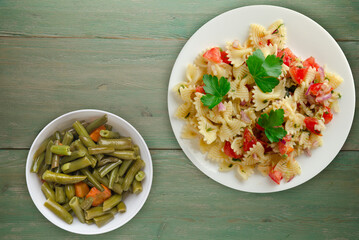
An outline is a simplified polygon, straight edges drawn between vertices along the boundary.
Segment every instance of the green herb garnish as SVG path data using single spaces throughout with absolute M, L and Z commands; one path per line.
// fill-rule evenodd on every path
M 279 58 L 274 55 L 269 55 L 265 58 L 261 50 L 257 49 L 251 56 L 249 56 L 246 62 L 250 72 L 254 79 L 257 85 L 264 93 L 272 91 L 274 87 L 279 84 L 279 80 L 277 79 L 281 73 L 282 69 L 283 59 Z
M 258 120 L 258 124 L 265 129 L 265 133 L 268 139 L 273 143 L 273 142 L 277 142 L 287 135 L 287 134 L 286 130 L 281 127 L 284 121 L 284 111 L 283 109 L 279 109 L 274 111 L 272 109 L 269 114 L 262 114 Z
M 204 106 L 208 106 L 210 110 L 211 109 L 217 105 L 222 101 L 224 96 L 227 94 L 230 89 L 230 84 L 225 77 L 221 77 L 219 82 L 217 77 L 216 76 L 208 75 L 204 75 L 203 77 L 203 81 L 205 85 L 203 88 L 207 94 L 201 97 L 201 102 L 202 102 Z

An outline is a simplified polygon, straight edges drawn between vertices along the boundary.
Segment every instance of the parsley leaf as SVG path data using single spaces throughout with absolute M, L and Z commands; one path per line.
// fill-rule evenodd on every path
M 251 56 L 249 56 L 246 62 L 250 72 L 254 79 L 257 85 L 264 93 L 272 91 L 274 87 L 279 84 L 279 80 L 277 79 L 281 73 L 283 61 L 282 59 L 277 57 L 274 55 L 269 55 L 265 58 L 261 50 L 257 49 Z
M 227 79 L 223 77 L 218 81 L 218 79 L 216 76 L 208 75 L 204 75 L 203 77 L 203 81 L 205 85 L 203 88 L 205 91 L 206 95 L 202 96 L 201 100 L 204 105 L 209 107 L 209 109 L 211 109 L 217 105 L 222 101 L 224 96 L 227 94 L 230 89 L 230 84 L 227 80 Z
M 265 129 L 265 133 L 268 139 L 272 142 L 277 142 L 287 135 L 287 134 L 286 130 L 281 127 L 284 121 L 284 111 L 283 109 L 279 109 L 274 111 L 272 109 L 268 116 L 268 114 L 262 114 L 258 120 L 258 124 Z

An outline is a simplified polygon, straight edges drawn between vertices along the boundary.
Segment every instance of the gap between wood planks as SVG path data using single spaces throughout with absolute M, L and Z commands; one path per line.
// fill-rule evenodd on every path
M 133 37 L 134 38 L 128 37 L 122 37 L 108 36 L 110 37 L 102 36 L 90 36 L 86 37 L 74 36 L 64 36 L 44 35 L 30 35 L 18 33 L 17 33 L 4 32 L 0 33 L 0 38 L 39 38 L 60 39 L 110 39 L 117 40 L 115 39 L 122 40 L 157 40 L 170 41 L 174 40 L 179 41 L 186 41 L 190 38 L 145 38 L 137 37 L 139 38 Z M 359 39 L 334 39 L 338 42 L 359 42 Z

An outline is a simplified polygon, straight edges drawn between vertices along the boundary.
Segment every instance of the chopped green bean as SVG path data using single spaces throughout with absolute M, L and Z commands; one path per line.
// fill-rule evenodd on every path
M 74 198 L 75 194 L 75 188 L 73 184 L 68 184 L 66 185 L 65 186 L 65 193 L 67 197 L 69 200 L 72 199 L 73 196 Z
M 94 130 L 108 122 L 107 121 L 108 119 L 106 114 L 101 117 L 96 119 L 89 124 L 86 128 L 86 129 L 89 134 L 93 132 Z
M 136 158 L 138 156 L 140 156 L 140 150 L 138 146 L 139 145 L 134 145 L 133 149 L 135 153 Z
M 105 177 L 101 178 L 98 171 L 96 170 L 94 170 L 93 173 L 92 173 L 95 178 L 101 183 L 107 187 L 109 187 L 109 180 Z M 115 183 L 112 190 L 117 193 L 120 194 L 123 192 L 122 185 L 120 184 Z
M 66 145 L 52 145 L 50 149 L 52 153 L 60 155 L 64 155 L 69 156 L 71 155 L 70 146 Z
M 93 204 L 94 198 L 92 197 L 88 197 L 81 203 L 80 207 L 84 210 L 87 210 L 91 208 L 92 202 Z
M 122 200 L 117 206 L 117 211 L 121 213 L 127 212 L 126 211 L 126 206 L 124 202 Z
M 47 145 L 46 149 L 45 158 L 45 162 L 47 165 L 51 165 L 52 161 L 52 157 L 51 146 L 55 143 L 51 140 L 50 140 Z
M 112 189 L 116 179 L 118 172 L 119 168 L 118 166 L 114 168 L 111 172 L 109 178 L 109 188 Z
M 95 147 L 97 146 L 95 142 L 94 144 L 94 141 L 89 137 L 84 136 L 80 136 L 79 138 L 84 145 L 89 148 L 91 147 Z M 104 156 L 103 154 L 99 153 L 97 154 L 95 154 L 95 157 L 98 159 L 96 160 L 101 160 Z
M 79 121 L 76 121 L 73 123 L 73 127 L 79 136 L 91 137 L 89 135 L 89 134 L 84 127 Z
M 91 166 L 94 168 L 96 166 L 97 160 L 96 158 L 89 154 L 87 149 L 82 143 L 80 140 L 76 140 L 75 143 L 76 148 L 80 151 L 84 151 L 85 152 L 85 156 L 88 157 L 91 162 Z
M 108 213 L 109 212 L 104 212 L 102 206 L 97 206 L 99 207 L 94 207 L 89 209 L 85 211 L 85 219 L 88 220 L 95 218 L 93 217 L 98 217 Z
M 44 206 L 46 207 L 50 210 L 56 215 L 66 222 L 66 223 L 70 224 L 73 222 L 73 218 L 71 214 L 62 206 L 54 201 L 52 198 L 49 198 L 45 201 Z
M 45 171 L 49 169 L 49 166 L 44 163 L 46 162 L 42 162 L 42 164 L 40 166 L 39 170 L 37 174 L 40 178 L 41 180 L 42 178 L 42 176 Z
M 37 173 L 39 170 L 41 165 L 44 161 L 45 157 L 45 152 L 44 152 L 40 154 L 33 162 L 30 172 Z
M 95 223 L 98 227 L 102 227 L 103 226 L 114 219 L 114 215 L 110 213 L 106 214 L 102 216 L 96 217 L 93 219 Z
M 136 159 L 135 152 L 130 150 L 119 150 L 112 153 L 107 154 L 111 156 L 112 156 L 125 160 L 132 160 Z
M 73 134 L 71 132 L 67 131 L 64 135 L 62 142 L 63 145 L 70 145 L 74 138 Z
M 111 139 L 105 139 L 101 138 L 98 142 L 99 145 L 102 146 L 112 147 L 116 149 L 117 150 L 132 150 L 133 148 L 133 146 L 131 138 L 127 138 Z
M 114 152 L 116 150 L 112 147 L 98 146 L 94 146 L 96 147 L 89 147 L 88 150 L 89 154 L 93 155 L 96 154 L 105 154 Z
M 101 167 L 109 163 L 113 163 L 115 162 L 122 161 L 118 158 L 114 157 L 104 157 L 104 158 L 99 161 L 98 160 L 97 167 Z
M 53 153 L 52 156 L 52 160 L 51 169 L 56 168 L 59 166 L 60 156 L 56 154 Z M 51 148 L 54 146 L 59 145 L 60 141 L 59 140 L 55 140 L 54 145 L 51 146 L 50 150 L 51 152 Z
M 79 198 L 75 196 L 75 197 L 72 198 L 69 203 L 70 206 L 73 211 L 78 218 L 81 223 L 85 223 L 85 218 L 83 210 L 80 206 Z
M 103 138 L 112 139 L 116 138 L 120 138 L 120 134 L 118 132 L 114 132 L 109 130 L 101 130 L 100 132 L 100 136 Z
M 87 176 L 87 180 L 93 184 L 98 190 L 102 192 L 103 190 L 104 192 L 104 189 L 97 179 L 96 179 L 88 169 L 89 168 L 84 168 L 80 170 L 82 174 L 85 174 L 83 175 Z
M 132 192 L 135 194 L 140 194 L 138 193 L 142 192 L 143 188 L 142 187 L 142 182 L 138 181 L 135 179 L 134 179 L 132 183 Z
M 55 131 L 57 132 L 54 132 L 53 136 L 55 140 L 57 140 L 61 141 L 61 133 L 59 131 Z
M 68 212 L 70 212 L 72 210 L 68 202 L 62 205 L 62 207 Z
M 60 204 L 61 204 L 65 203 L 66 199 L 66 197 L 64 189 L 62 186 L 56 186 L 55 189 L 55 201 Z
M 41 185 L 41 189 L 44 194 L 46 198 L 46 199 L 51 198 L 55 200 L 55 193 L 51 187 L 49 186 L 47 182 L 45 182 Z
M 65 163 L 67 164 L 62 165 L 61 170 L 65 173 L 70 173 L 79 170 L 83 168 L 85 168 L 91 165 L 90 159 L 85 156 L 77 160 L 71 162 Z
M 122 163 L 122 161 L 118 161 L 118 162 L 108 164 L 104 166 L 104 168 L 99 171 L 101 177 L 105 177 L 104 176 L 115 168 Z
M 104 125 L 107 131 L 108 129 L 110 132 L 113 128 L 113 126 L 108 124 L 104 124 Z
M 123 177 L 119 177 L 119 176 L 118 174 L 116 181 L 116 183 L 118 183 L 122 185 L 123 184 L 124 178 Z
M 82 150 L 76 150 L 78 151 L 73 151 L 70 156 L 66 156 L 60 159 L 60 165 L 62 165 L 68 162 L 70 162 L 79 158 L 80 158 L 84 157 L 86 153 Z
M 79 176 L 73 175 L 75 176 L 59 173 L 55 173 L 48 170 L 46 170 L 42 176 L 42 179 L 46 181 L 53 182 L 60 184 L 73 184 L 84 180 L 85 178 L 86 180 L 86 176 L 82 176 L 78 175 Z
M 35 151 L 35 152 L 33 156 L 33 160 L 34 160 L 42 153 L 46 150 L 47 145 L 50 140 L 52 140 L 52 137 L 50 137 L 46 139 L 40 144 L 39 148 Z
M 140 182 L 145 178 L 145 171 L 144 173 L 141 169 L 140 172 L 139 170 L 135 176 L 135 179 Z
M 124 160 L 120 167 L 118 175 L 121 177 L 125 175 L 123 174 L 125 174 L 127 170 L 130 166 L 133 160 Z
M 139 158 L 139 160 L 138 158 L 127 172 L 123 183 L 122 186 L 123 190 L 126 191 L 128 190 L 132 183 L 136 173 L 142 168 L 146 165 L 145 164 L 143 160 Z
M 110 210 L 119 204 L 122 199 L 122 195 L 120 194 L 117 194 L 113 195 L 109 198 L 104 201 L 103 206 L 103 211 L 105 212 Z
M 91 218 L 91 220 L 85 220 L 85 223 L 89 225 L 94 224 L 94 222 Z

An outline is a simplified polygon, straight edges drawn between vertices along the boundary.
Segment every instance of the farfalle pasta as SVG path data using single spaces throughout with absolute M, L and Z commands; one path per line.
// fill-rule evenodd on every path
M 300 164 L 296 161 L 296 157 L 304 153 L 310 155 L 311 150 L 321 146 L 323 142 L 321 137 L 327 125 L 333 118 L 333 112 L 338 112 L 338 100 L 342 95 L 334 90 L 344 81 L 341 77 L 320 66 L 312 56 L 303 60 L 286 47 L 286 29 L 282 20 L 277 20 L 266 28 L 258 24 L 251 24 L 249 28 L 249 38 L 242 43 L 238 40 L 226 43 L 223 50 L 218 45 L 210 48 L 199 54 L 192 64 L 187 65 L 186 79 L 175 87 L 174 91 L 184 102 L 179 106 L 175 115 L 186 122 L 182 132 L 182 138 L 188 138 L 198 139 L 201 151 L 210 159 L 218 163 L 220 171 L 226 171 L 235 170 L 242 179 L 246 179 L 257 170 L 264 176 L 268 176 L 274 181 L 279 184 L 282 179 L 289 181 L 301 173 Z M 249 58 L 256 59 L 263 62 L 259 71 L 259 64 L 255 69 L 250 65 Z M 214 92 L 208 85 L 210 79 L 219 90 Z M 222 88 L 228 88 L 221 95 Z

